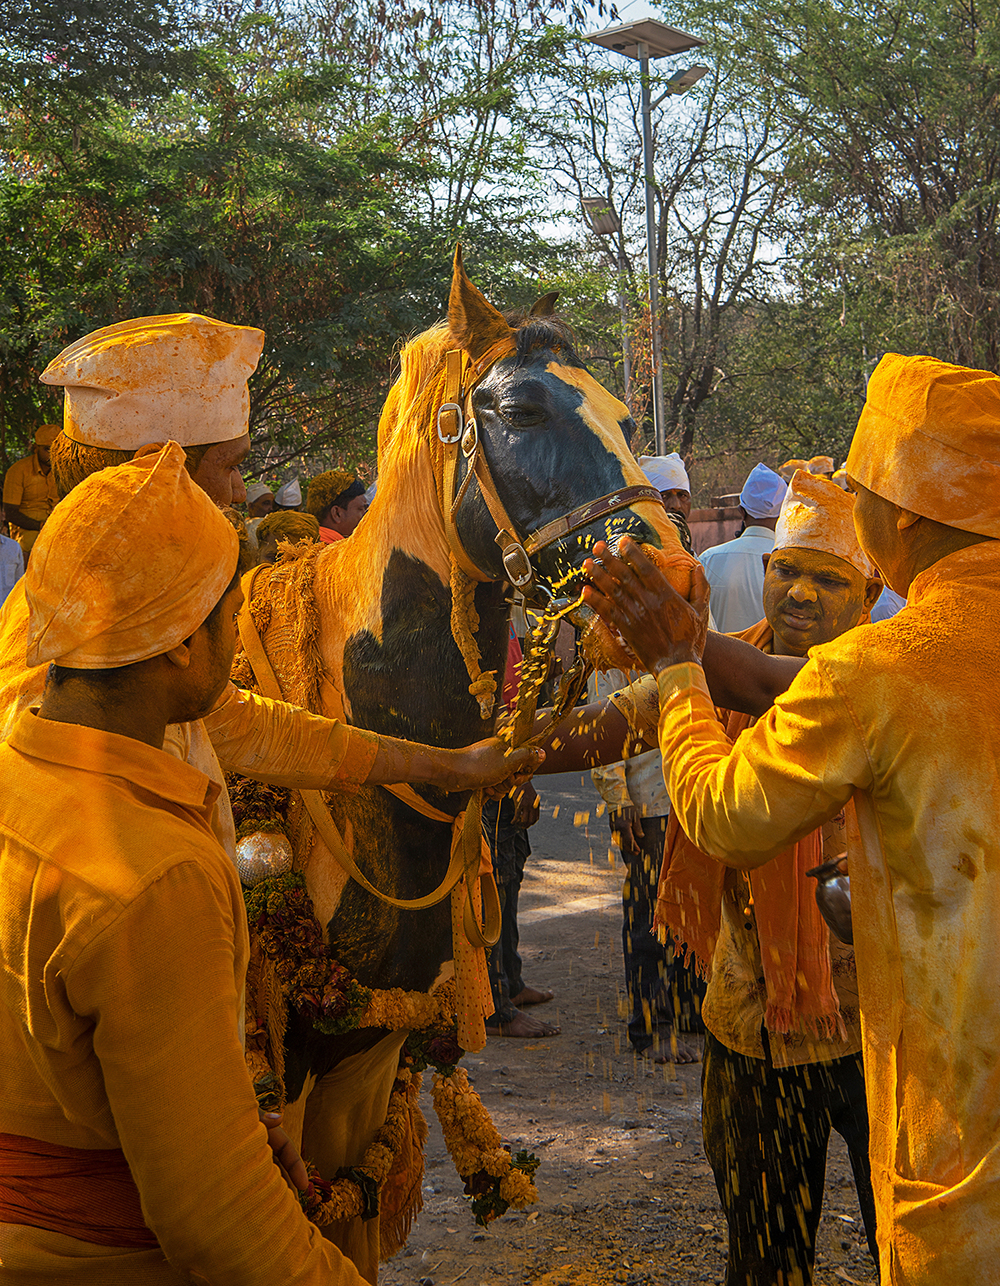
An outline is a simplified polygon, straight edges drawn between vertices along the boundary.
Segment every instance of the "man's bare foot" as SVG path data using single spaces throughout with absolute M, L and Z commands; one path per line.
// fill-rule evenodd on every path
M 537 989 L 526 985 L 517 996 L 511 997 L 511 1003 L 517 1007 L 528 1005 L 538 1005 L 546 1003 L 554 999 L 554 992 L 547 989 Z
M 515 1011 L 515 1016 L 510 1022 L 496 1026 L 486 1026 L 486 1035 L 493 1036 L 532 1038 L 537 1038 L 553 1036 L 560 1034 L 561 1030 L 560 1026 L 543 1022 L 519 1011 Z
M 671 1063 L 676 1064 L 693 1064 L 701 1061 L 701 1052 L 696 1043 L 680 1040 L 672 1031 L 668 1034 L 664 1032 L 659 1041 L 640 1052 L 642 1056 L 652 1062 L 659 1065 Z

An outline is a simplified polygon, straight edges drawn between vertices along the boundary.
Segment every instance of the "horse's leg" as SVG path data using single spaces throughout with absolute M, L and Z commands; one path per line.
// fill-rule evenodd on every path
M 359 1165 L 377 1130 L 385 1123 L 390 1095 L 398 1068 L 399 1053 L 408 1032 L 393 1032 L 369 1049 L 344 1059 L 315 1083 L 306 1103 L 303 1133 L 302 1151 L 325 1178 L 332 1178 L 340 1168 Z M 322 1233 L 353 1261 L 361 1275 L 370 1283 L 376 1284 L 380 1254 L 380 1219 L 376 1217 L 366 1221 L 359 1219 L 332 1222 L 321 1227 Z

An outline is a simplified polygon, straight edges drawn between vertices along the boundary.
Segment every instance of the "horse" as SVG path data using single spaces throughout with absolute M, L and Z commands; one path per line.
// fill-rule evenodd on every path
M 379 423 L 377 495 L 351 538 L 317 549 L 254 583 L 250 605 L 283 695 L 320 713 L 382 734 L 447 747 L 467 745 L 493 732 L 496 674 L 503 675 L 509 637 L 509 584 L 540 601 L 571 596 L 582 581 L 582 563 L 596 541 L 626 535 L 667 553 L 666 566 L 680 589 L 687 584 L 692 562 L 626 444 L 634 426 L 627 408 L 593 378 L 576 352 L 571 330 L 553 311 L 554 296 L 546 296 L 525 314 L 504 316 L 470 281 L 456 250 L 447 318 L 403 347 L 400 374 L 389 393 Z M 469 805 L 467 797 L 425 787 L 403 799 L 383 787 L 364 787 L 325 798 L 335 829 L 364 883 L 349 875 L 304 810 L 295 803 L 288 814 L 295 855 L 331 955 L 364 987 L 435 995 L 456 968 L 454 899 L 411 910 L 386 900 L 372 889 L 399 901 L 419 899 L 441 881 L 453 850 L 451 820 Z M 383 1119 L 406 1029 L 368 1028 L 342 1035 L 323 1035 L 290 1011 L 284 1038 L 285 1126 L 324 1175 L 354 1164 Z M 330 1233 L 374 1281 L 371 1228 Z

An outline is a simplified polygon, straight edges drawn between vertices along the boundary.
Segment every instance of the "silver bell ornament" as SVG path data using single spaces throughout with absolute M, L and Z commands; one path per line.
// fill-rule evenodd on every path
M 293 865 L 293 856 L 290 843 L 282 832 L 254 832 L 239 840 L 236 846 L 236 864 L 241 883 L 246 887 L 252 887 L 262 880 L 281 876 L 291 870 Z

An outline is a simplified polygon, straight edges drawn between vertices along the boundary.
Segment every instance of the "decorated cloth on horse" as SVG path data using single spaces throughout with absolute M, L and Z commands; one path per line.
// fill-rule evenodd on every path
M 659 673 L 661 750 L 670 768 L 670 794 L 685 831 L 699 847 L 731 865 L 761 864 L 853 799 L 857 816 L 848 829 L 855 946 L 860 988 L 882 1279 L 886 1286 L 937 1286 L 944 1282 L 985 1282 L 994 1278 L 1000 1217 L 1000 1147 L 996 1114 L 1000 1015 L 996 945 L 1000 940 L 1000 784 L 997 767 L 1000 721 L 997 703 L 982 696 L 994 689 L 1000 658 L 1000 378 L 925 358 L 888 355 L 876 368 L 848 460 L 848 473 L 869 492 L 901 508 L 884 525 L 858 528 L 876 562 L 908 548 L 902 534 L 919 516 L 952 528 L 942 547 L 962 532 L 987 538 L 942 554 L 909 580 L 907 606 L 890 620 L 856 630 L 813 650 L 805 666 L 768 714 L 731 747 L 715 716 L 700 665 L 673 665 Z M 897 564 L 881 568 L 897 589 L 913 574 Z M 886 511 L 862 496 L 867 520 Z
M 267 686 L 269 668 L 284 695 L 324 714 L 415 740 L 454 746 L 490 734 L 509 636 L 505 581 L 560 612 L 573 611 L 584 559 L 596 540 L 626 534 L 665 551 L 663 563 L 683 590 L 694 561 L 684 554 L 659 498 L 627 450 L 628 410 L 592 379 L 576 355 L 568 328 L 551 316 L 551 297 L 523 316 L 507 320 L 470 283 L 456 255 L 448 323 L 432 328 L 402 350 L 402 373 L 388 395 L 379 426 L 379 488 L 361 528 L 352 539 L 309 551 L 253 578 L 240 626 L 249 649 L 233 674 L 241 685 Z M 302 993 L 289 994 L 284 1031 L 273 1002 L 257 1003 L 248 1022 L 287 1098 L 286 1121 L 303 1123 L 302 1150 L 327 1179 L 348 1166 L 370 1177 L 380 1164 L 370 1139 L 391 1079 L 436 1064 L 435 1100 L 456 1165 L 474 1193 L 473 1210 L 484 1220 L 531 1197 L 530 1175 L 507 1152 L 454 1061 L 484 1043 L 483 1017 L 491 1011 L 483 955 L 495 906 L 477 861 L 482 846 L 477 799 L 428 789 L 364 788 L 355 797 L 289 798 L 275 803 L 271 818 L 288 836 L 338 991 L 339 1016 L 306 1020 Z M 325 1225 L 373 1282 L 377 1271 L 379 1218 Z M 383 1256 L 393 1252 L 420 1200 L 415 1175 L 409 1210 L 381 1207 Z M 363 1074 L 371 1079 L 373 1093 L 343 1109 L 335 1089 Z M 615 644 L 597 618 L 584 623 L 590 639 L 610 651 Z M 368 1007 L 348 1016 L 353 986 L 363 988 Z M 436 1034 L 451 1053 L 427 1059 Z M 342 1211 L 351 1195 L 343 1188 L 331 1206 Z
M 311 1227 L 274 1164 L 247 1074 L 240 1037 L 248 941 L 242 894 L 230 860 L 212 836 L 207 817 L 216 789 L 204 774 L 136 738 L 25 711 L 0 752 L 0 935 L 7 967 L 0 972 L 0 1040 L 4 1053 L 4 1092 L 0 1112 L 0 1250 L 3 1281 L 170 1286 L 193 1280 L 272 1286 L 289 1281 L 356 1286 L 358 1273 Z M 161 451 L 91 478 L 54 511 L 25 577 L 29 656 L 75 670 L 108 670 L 157 657 L 197 632 L 232 581 L 237 559 L 236 532 L 186 472 L 182 448 L 171 442 Z M 156 556 L 137 560 L 136 549 L 153 547 Z

